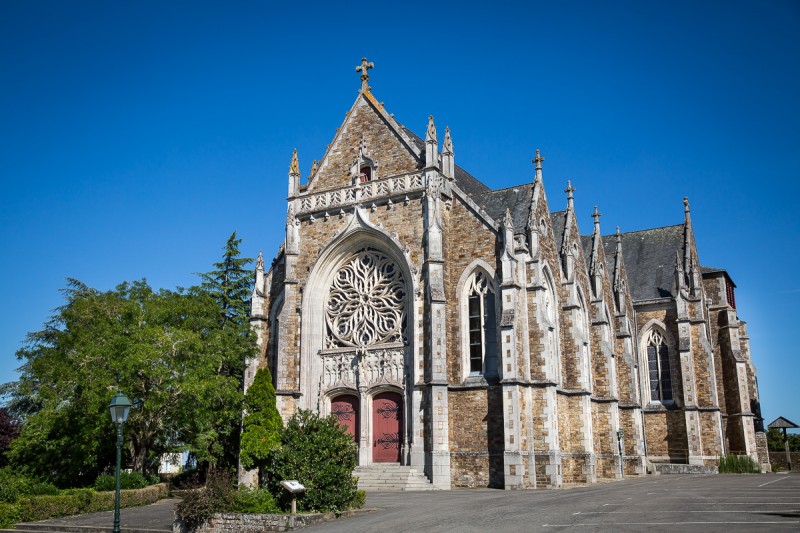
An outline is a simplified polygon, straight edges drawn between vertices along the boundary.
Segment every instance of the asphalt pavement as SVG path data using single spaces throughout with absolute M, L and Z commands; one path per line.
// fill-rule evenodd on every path
M 552 490 L 512 491 L 473 489 L 429 492 L 369 493 L 365 506 L 376 510 L 307 528 L 308 533 L 348 532 L 354 533 L 382 531 L 403 532 L 432 532 L 607 531 L 729 532 L 734 531 L 800 531 L 800 472 L 784 474 L 740 475 L 667 475 L 630 478 L 620 481 Z

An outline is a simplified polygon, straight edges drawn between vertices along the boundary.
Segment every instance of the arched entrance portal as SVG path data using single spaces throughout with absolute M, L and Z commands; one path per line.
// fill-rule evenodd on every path
M 373 440 L 373 462 L 400 462 L 401 450 L 403 439 L 403 412 L 401 395 L 395 392 L 383 392 L 376 395 L 372 400 Z
M 352 438 L 354 442 L 358 443 L 359 427 L 359 401 L 357 397 L 353 395 L 346 394 L 335 397 L 331 403 L 331 414 L 338 419 L 341 425 L 345 427 L 347 432 Z

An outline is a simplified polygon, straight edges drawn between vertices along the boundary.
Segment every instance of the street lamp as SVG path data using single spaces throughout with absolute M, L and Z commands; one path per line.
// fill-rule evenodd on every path
M 112 422 L 117 426 L 116 457 L 116 486 L 114 516 L 113 533 L 120 533 L 120 479 L 121 457 L 121 450 L 123 443 L 123 435 L 122 426 L 126 422 L 132 404 L 129 398 L 119 390 L 108 405 Z

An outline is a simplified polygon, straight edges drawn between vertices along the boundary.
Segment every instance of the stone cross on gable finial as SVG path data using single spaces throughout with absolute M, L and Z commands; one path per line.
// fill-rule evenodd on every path
M 591 216 L 594 220 L 595 225 L 599 224 L 599 219 L 602 215 L 603 214 L 598 211 L 598 207 L 596 204 L 594 207 L 594 211 Z
M 536 148 L 536 155 L 534 159 L 532 161 L 535 165 L 536 170 L 537 169 L 541 169 L 541 163 L 545 160 L 540 154 L 540 150 Z
M 577 190 L 577 189 L 571 186 L 571 182 L 569 179 L 567 182 L 567 188 L 563 191 L 568 194 L 568 200 L 572 200 L 574 198 L 573 193 L 573 192 Z
M 368 62 L 366 57 L 362 57 L 362 65 L 356 67 L 356 71 L 361 73 L 360 77 L 362 84 L 362 91 L 365 92 L 369 91 L 370 88 L 368 84 L 369 77 L 368 70 L 374 68 L 374 62 Z

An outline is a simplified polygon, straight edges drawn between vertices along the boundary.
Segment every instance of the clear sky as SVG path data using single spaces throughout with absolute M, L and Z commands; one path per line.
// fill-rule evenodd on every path
M 423 135 L 429 113 L 452 131 L 457 163 L 495 189 L 532 181 L 534 149 L 545 155 L 544 178 L 552 211 L 565 208 L 565 181 L 571 178 L 583 233 L 590 233 L 592 206 L 598 204 L 604 233 L 681 223 L 684 196 L 689 196 L 702 265 L 726 268 L 736 283 L 740 319 L 747 320 L 766 422 L 782 415 L 800 424 L 798 329 L 800 238 L 800 5 L 797 1 L 609 2 L 279 2 L 76 2 L 0 1 L 0 275 L 0 383 L 15 379 L 16 353 L 27 332 L 39 329 L 60 300 L 67 276 L 103 290 L 143 276 L 156 287 L 188 286 L 219 257 L 228 234 L 238 229 L 246 256 L 255 256 L 262 247 L 268 262 L 283 239 L 287 172 L 293 147 L 298 149 L 304 180 L 313 159 L 320 159 L 361 86 L 354 68 L 365 54 L 375 64 L 370 81 L 374 94 L 401 123 Z

